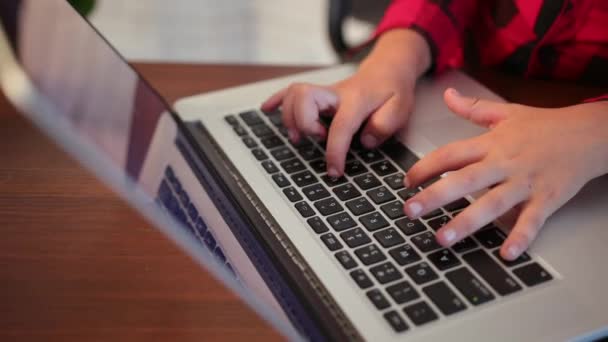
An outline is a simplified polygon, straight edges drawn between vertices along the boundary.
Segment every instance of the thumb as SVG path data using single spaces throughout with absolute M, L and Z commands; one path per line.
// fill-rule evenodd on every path
M 444 100 L 449 109 L 460 117 L 471 121 L 478 125 L 485 127 L 492 128 L 501 121 L 507 118 L 508 112 L 507 104 L 475 98 L 463 96 L 457 90 L 450 88 L 444 92 Z

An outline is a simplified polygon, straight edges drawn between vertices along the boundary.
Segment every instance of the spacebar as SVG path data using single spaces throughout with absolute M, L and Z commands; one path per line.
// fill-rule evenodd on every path
M 506 295 L 520 290 L 521 286 L 506 272 L 502 269 L 500 265 L 496 262 L 483 250 L 477 250 L 463 255 L 463 259 L 500 295 Z

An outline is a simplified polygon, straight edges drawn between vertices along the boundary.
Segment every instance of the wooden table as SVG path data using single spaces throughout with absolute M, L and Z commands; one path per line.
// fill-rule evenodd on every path
M 80 341 L 137 340 L 276 340 L 281 338 L 276 332 L 216 281 L 205 273 L 193 262 L 105 187 L 64 154 L 12 109 L 6 101 L 0 98 L 0 290 L 0 340 L 76 340 Z M 144 64 L 135 65 L 170 102 L 183 96 L 311 69 L 298 67 Z M 605 93 L 606 89 L 540 82 L 522 84 L 521 80 L 489 72 L 477 72 L 476 77 L 510 100 L 537 105 L 558 106 L 576 103 L 584 98 Z

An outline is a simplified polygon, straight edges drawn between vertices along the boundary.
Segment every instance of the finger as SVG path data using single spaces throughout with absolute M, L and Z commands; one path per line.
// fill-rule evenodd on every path
M 353 136 L 358 130 L 366 116 L 365 109 L 360 104 L 351 102 L 341 104 L 330 126 L 328 136 L 327 143 L 326 158 L 328 169 L 328 174 L 332 177 L 338 177 L 342 175 L 344 171 L 345 161 L 346 155 L 349 149 Z
M 472 193 L 494 185 L 504 180 L 506 175 L 501 169 L 489 163 L 480 162 L 469 165 L 460 170 L 454 172 L 434 183 L 407 201 L 404 206 L 405 213 L 411 218 L 417 218 L 442 206 L 452 202 Z
M 444 100 L 449 109 L 456 114 L 481 126 L 488 127 L 492 127 L 507 117 L 509 105 L 505 103 L 490 101 L 477 98 L 463 96 L 457 90 L 450 88 L 444 92 Z
M 293 111 L 294 103 L 294 92 L 288 92 L 285 96 L 282 107 L 282 121 L 284 126 L 288 129 L 288 133 L 289 139 L 293 142 L 297 142 L 301 139 L 300 133 L 297 128 L 297 125 L 294 116 L 294 109 Z
M 314 135 L 323 138 L 326 136 L 326 129 L 319 121 L 319 117 L 320 113 L 329 109 L 337 107 L 338 103 L 338 98 L 337 94 L 325 88 L 302 86 L 295 91 L 293 107 L 293 113 L 296 124 L 298 130 L 309 135 Z
M 284 88 L 275 93 L 265 101 L 264 102 L 261 106 L 262 111 L 271 111 L 275 109 L 281 105 L 286 94 L 287 94 L 288 88 Z
M 407 120 L 409 112 L 409 106 L 403 103 L 402 99 L 396 96 L 393 96 L 383 105 L 370 116 L 361 134 L 361 142 L 366 148 L 371 149 L 375 148 L 381 144 L 390 137 L 397 131 L 404 126 Z
M 502 246 L 500 251 L 501 257 L 507 260 L 515 260 L 526 250 L 535 239 L 546 220 L 548 216 L 548 211 L 545 205 L 542 201 L 531 201 L 525 205 L 514 226 Z
M 473 203 L 466 209 L 455 217 L 441 229 L 437 233 L 437 240 L 443 246 L 448 247 L 470 235 L 482 227 L 488 224 L 505 213 L 519 203 L 523 202 L 529 195 L 529 188 L 513 181 L 503 183 L 493 188 Z

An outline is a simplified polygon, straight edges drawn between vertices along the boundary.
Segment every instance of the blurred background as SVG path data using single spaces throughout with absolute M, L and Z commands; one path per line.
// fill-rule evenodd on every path
M 127 59 L 154 61 L 245 63 L 324 65 L 336 63 L 338 59 L 330 44 L 328 36 L 328 12 L 329 0 L 150 0 L 144 1 L 96 0 L 89 17 L 92 22 Z M 351 18 L 346 21 L 345 37 L 353 41 L 363 41 L 373 29 L 373 25 L 364 21 Z M 86 5 L 92 0 L 75 0 Z

